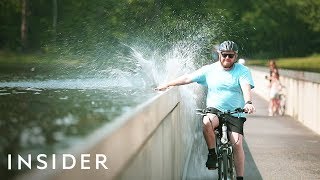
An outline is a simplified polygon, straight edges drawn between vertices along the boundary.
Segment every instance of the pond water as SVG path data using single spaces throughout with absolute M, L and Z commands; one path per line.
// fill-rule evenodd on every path
M 195 70 L 194 62 L 195 52 L 188 49 L 186 45 L 174 47 L 164 54 L 148 56 L 132 48 L 132 52 L 127 60 L 129 64 L 124 68 L 120 68 L 116 63 L 110 67 L 97 65 L 88 69 L 84 65 L 80 68 L 69 67 L 67 72 L 65 66 L 62 69 L 42 66 L 23 66 L 19 65 L 10 67 L 0 72 L 0 144 L 0 155 L 1 161 L 0 176 L 9 178 L 28 171 L 27 167 L 21 170 L 17 170 L 17 165 L 13 164 L 16 169 L 8 170 L 8 154 L 13 154 L 13 158 L 17 158 L 17 154 L 21 155 L 34 154 L 52 154 L 72 147 L 91 134 L 95 130 L 123 114 L 132 112 L 135 107 L 158 94 L 154 89 L 156 85 L 190 71 Z M 16 159 L 11 160 L 17 164 Z
M 72 80 L 56 80 L 29 82 L 4 82 L 0 83 L 0 115 L 0 140 L 1 172 L 6 173 L 16 173 L 13 171 L 7 172 L 7 154 L 51 154 L 74 145 L 93 131 L 104 124 L 125 113 L 130 112 L 136 105 L 145 101 L 156 93 L 151 89 L 139 89 L 99 86 L 94 83 L 100 84 L 107 81 L 106 79 L 84 79 L 78 80 L 74 79 Z

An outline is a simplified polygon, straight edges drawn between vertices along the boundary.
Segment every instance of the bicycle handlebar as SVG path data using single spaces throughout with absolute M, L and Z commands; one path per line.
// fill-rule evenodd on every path
M 236 109 L 231 111 L 231 110 L 226 111 L 222 112 L 220 112 L 220 111 L 216 113 L 218 116 L 225 115 L 229 115 L 239 113 L 246 113 L 245 109 L 241 108 L 236 108 Z M 207 108 L 205 109 L 196 109 L 197 113 L 196 111 L 196 114 L 201 115 L 207 115 L 205 114 L 210 113 L 210 112 Z

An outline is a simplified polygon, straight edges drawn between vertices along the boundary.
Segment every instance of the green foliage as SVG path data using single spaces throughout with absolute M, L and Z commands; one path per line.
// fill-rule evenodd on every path
M 278 68 L 287 69 L 298 70 L 303 71 L 307 71 L 320 73 L 320 55 L 318 54 L 310 56 L 301 58 L 297 57 L 293 58 L 284 58 L 276 59 L 276 61 Z M 265 59 L 261 59 L 263 60 L 249 60 L 245 63 L 248 65 L 252 65 L 263 66 L 267 67 L 269 61 Z
M 255 32 L 251 32 L 252 36 L 251 39 L 254 43 L 249 43 L 250 49 L 256 50 L 257 54 L 253 54 L 253 56 L 267 58 L 294 56 L 302 56 L 310 53 L 319 52 L 319 37 L 315 36 L 319 33 L 307 29 L 308 25 L 306 22 L 297 17 L 300 8 L 299 4 L 289 0 L 284 1 L 268 0 L 260 3 L 256 2 L 251 11 L 247 11 L 243 16 L 242 20 L 250 26 L 253 27 Z
M 292 4 L 293 7 L 296 7 L 296 16 L 303 21 L 308 24 L 308 28 L 316 32 L 320 32 L 320 26 L 319 22 L 320 18 L 320 1 L 318 0 L 307 0 L 303 1 L 297 0 L 292 0 L 290 1 L 288 0 L 288 3 Z
M 19 45 L 20 29 L 19 30 L 20 24 L 16 22 L 20 22 L 21 15 L 19 14 L 21 10 L 20 4 L 20 0 L 1 0 L 0 3 L 0 23 L 1 21 L 0 28 L 0 48 L 6 47 L 10 49 L 14 49 L 15 47 Z
M 160 49 L 180 40 L 189 40 L 195 34 L 200 34 L 203 38 L 198 38 L 203 44 L 203 52 L 209 52 L 213 44 L 229 39 L 236 41 L 241 47 L 241 56 L 266 58 L 298 56 L 304 56 L 311 53 L 320 53 L 320 33 L 319 16 L 320 0 L 308 0 L 304 1 L 296 0 L 249 0 L 245 1 L 233 0 L 224 1 L 218 0 L 203 1 L 181 0 L 97 0 L 88 1 L 84 0 L 71 0 L 65 1 L 57 0 L 58 4 L 57 13 L 58 21 L 57 28 L 53 27 L 53 11 L 52 1 L 42 0 L 35 1 L 29 1 L 28 26 L 28 34 L 29 48 L 33 51 L 42 51 L 48 53 L 80 55 L 84 48 L 88 51 L 93 51 L 98 48 L 105 49 L 116 48 L 123 43 L 128 43 L 147 40 L 152 40 L 151 46 L 156 46 Z M 1 0 L 0 5 L 0 49 L 20 50 L 21 0 Z

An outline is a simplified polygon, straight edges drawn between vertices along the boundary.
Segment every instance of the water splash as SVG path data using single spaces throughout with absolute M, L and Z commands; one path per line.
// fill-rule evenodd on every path
M 50 89 L 59 88 L 73 89 L 92 88 L 102 88 L 111 87 L 148 89 L 186 73 L 190 72 L 207 63 L 207 57 L 211 57 L 212 42 L 216 40 L 221 34 L 214 16 L 209 16 L 206 18 L 189 16 L 172 19 L 169 18 L 158 22 L 144 29 L 140 29 L 140 33 L 132 34 L 132 37 L 128 38 L 123 41 L 119 39 L 120 44 L 115 44 L 112 49 L 106 42 L 97 42 L 92 46 L 78 47 L 82 43 L 75 45 L 78 48 L 72 48 L 72 44 L 66 42 L 57 49 L 55 61 L 69 63 L 58 63 L 57 67 L 52 67 L 49 63 L 47 66 L 48 71 L 44 70 L 41 75 L 41 67 L 33 67 L 29 68 L 29 74 L 24 77 L 10 79 L 6 78 L 5 82 L 0 81 L 0 87 L 23 87 L 46 88 Z M 97 32 L 96 36 L 101 35 Z

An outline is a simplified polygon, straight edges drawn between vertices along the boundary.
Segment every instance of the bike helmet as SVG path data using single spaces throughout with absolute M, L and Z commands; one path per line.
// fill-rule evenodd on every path
M 238 53 L 238 47 L 236 43 L 232 41 L 223 41 L 225 42 L 221 43 L 218 50 L 220 51 L 218 52 L 225 51 L 233 51 L 237 53 Z

